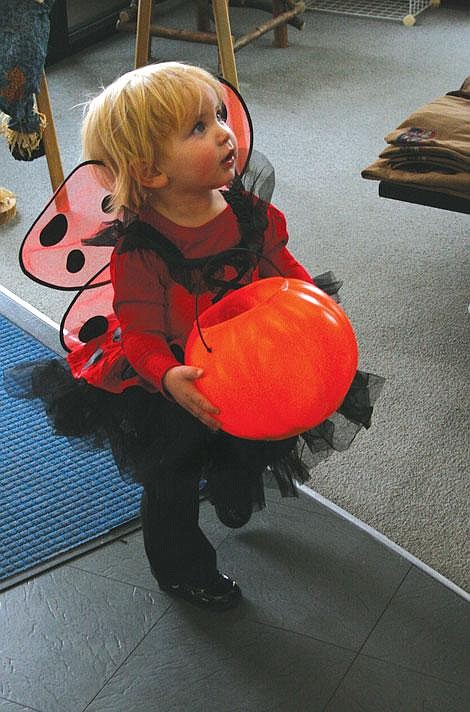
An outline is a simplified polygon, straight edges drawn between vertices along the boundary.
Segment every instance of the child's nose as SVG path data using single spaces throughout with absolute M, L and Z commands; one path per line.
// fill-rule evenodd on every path
M 221 145 L 230 141 L 234 142 L 233 141 L 233 135 L 229 128 L 225 126 L 220 126 L 220 129 L 218 135 L 218 140 Z

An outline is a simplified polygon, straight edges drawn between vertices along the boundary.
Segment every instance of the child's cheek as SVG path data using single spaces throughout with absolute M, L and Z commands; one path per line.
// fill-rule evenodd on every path
M 202 176 L 207 175 L 209 171 L 213 171 L 215 166 L 217 162 L 217 158 L 209 151 L 206 151 L 200 155 L 198 163 L 199 163 L 199 171 Z

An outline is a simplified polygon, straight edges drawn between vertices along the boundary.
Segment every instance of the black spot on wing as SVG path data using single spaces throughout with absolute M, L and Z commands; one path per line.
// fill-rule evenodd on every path
M 85 257 L 82 251 L 78 249 L 73 249 L 75 250 L 71 250 L 67 257 L 66 268 L 69 273 L 76 273 L 80 271 L 83 267 L 85 263 Z
M 68 226 L 68 222 L 66 216 L 60 213 L 53 217 L 50 221 L 42 230 L 39 237 L 40 244 L 45 247 L 53 246 L 59 243 L 63 239 L 67 232 Z
M 101 208 L 103 212 L 108 213 L 112 212 L 111 202 L 112 196 L 110 195 L 106 195 L 103 199 L 101 203 Z
M 108 319 L 103 316 L 94 316 L 86 321 L 81 328 L 78 335 L 79 338 L 82 343 L 88 343 L 90 340 L 106 333 L 108 326 Z

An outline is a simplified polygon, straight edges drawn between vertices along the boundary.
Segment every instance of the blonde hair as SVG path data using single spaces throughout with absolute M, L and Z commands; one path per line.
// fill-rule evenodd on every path
M 107 87 L 87 105 L 82 126 L 82 145 L 85 159 L 102 161 L 106 166 L 111 188 L 110 208 L 115 209 L 126 207 L 137 212 L 145 201 L 146 190 L 139 180 L 139 175 L 150 174 L 165 155 L 165 143 L 170 136 L 180 131 L 190 116 L 197 112 L 201 104 L 204 88 L 211 87 L 222 100 L 221 84 L 210 73 L 201 68 L 176 62 L 167 62 L 145 66 L 129 72 L 120 77 Z

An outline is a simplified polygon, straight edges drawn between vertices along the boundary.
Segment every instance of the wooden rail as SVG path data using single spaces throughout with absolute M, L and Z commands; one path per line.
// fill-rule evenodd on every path
M 183 41 L 195 42 L 218 46 L 220 63 L 223 76 L 238 89 L 238 81 L 234 53 L 254 40 L 270 31 L 274 31 L 274 46 L 281 48 L 288 47 L 287 25 L 290 24 L 300 31 L 304 25 L 304 20 L 300 15 L 305 11 L 305 2 L 286 0 L 226 0 L 193 0 L 197 11 L 197 30 L 191 30 L 166 27 L 152 22 L 152 0 L 139 0 L 138 9 L 133 5 L 120 13 L 117 25 L 118 30 L 136 33 L 135 67 L 144 66 L 149 60 L 150 37 L 154 36 Z M 272 17 L 239 37 L 233 37 L 230 28 L 229 5 L 257 9 L 271 13 Z M 210 4 L 212 8 L 215 24 L 215 32 L 211 32 Z

